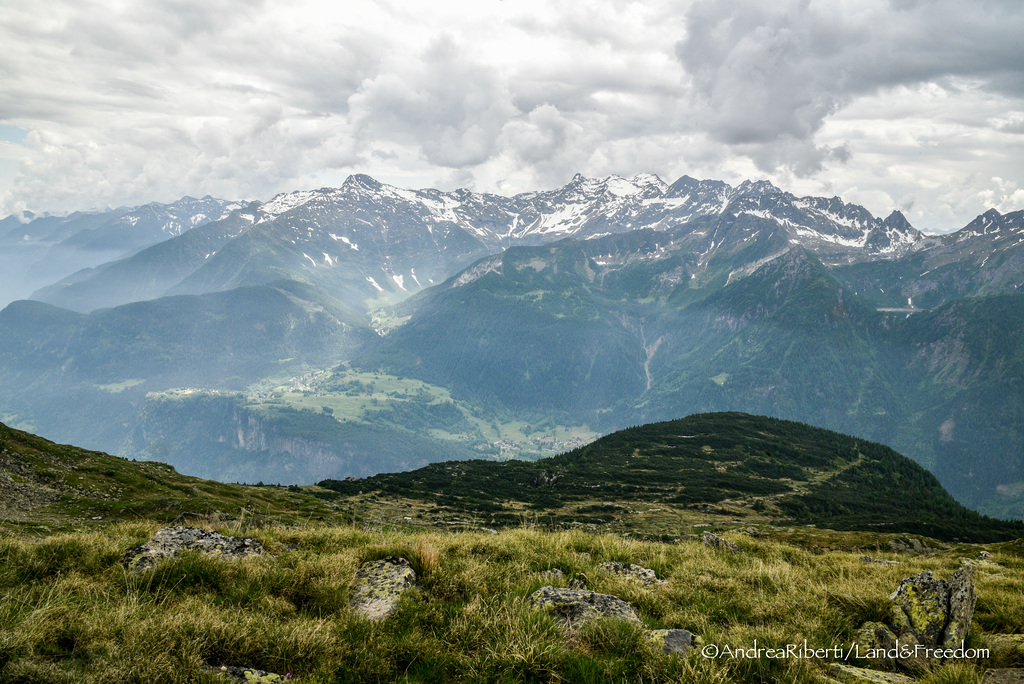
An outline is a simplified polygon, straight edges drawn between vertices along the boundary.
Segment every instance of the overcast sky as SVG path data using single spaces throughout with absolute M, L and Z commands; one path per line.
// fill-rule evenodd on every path
M 0 18 L 0 216 L 24 209 L 55 213 L 177 199 L 183 195 L 268 199 L 277 192 L 339 184 L 355 171 L 404 187 L 468 188 L 505 194 L 560 186 L 578 172 L 591 177 L 652 171 L 670 182 L 683 174 L 734 182 L 763 178 L 797 194 L 838 195 L 883 216 L 899 207 L 919 229 L 954 230 L 991 206 L 1005 212 L 1024 208 L 1024 1 L 944 0 L 693 0 L 636 2 L 532 0 L 314 2 L 302 0 L 2 0 Z

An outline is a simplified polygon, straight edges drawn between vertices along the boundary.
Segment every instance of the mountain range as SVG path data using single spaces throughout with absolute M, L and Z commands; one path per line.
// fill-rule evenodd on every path
M 145 233 L 114 258 L 61 274 L 0 313 L 0 419 L 62 441 L 165 460 L 192 474 L 222 479 L 304 482 L 412 468 L 451 458 L 554 455 L 621 427 L 705 411 L 737 410 L 803 421 L 888 444 L 926 466 L 964 504 L 994 516 L 1024 516 L 1024 294 L 1024 212 L 987 212 L 956 233 L 925 236 L 896 211 L 883 219 L 838 198 L 797 197 L 763 181 L 729 184 L 684 177 L 671 184 L 644 173 L 633 178 L 575 179 L 562 188 L 507 197 L 470 192 L 399 189 L 357 174 L 337 188 L 287 193 L 261 203 L 203 199 L 174 219 L 184 230 Z M 126 221 L 141 212 L 126 209 L 116 217 L 91 216 L 3 221 L 3 239 L 84 252 Z

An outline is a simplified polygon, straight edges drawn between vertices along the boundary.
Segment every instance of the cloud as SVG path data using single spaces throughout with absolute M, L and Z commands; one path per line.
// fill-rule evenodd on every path
M 688 12 L 686 35 L 676 46 L 676 54 L 691 79 L 695 112 L 701 128 L 716 141 L 739 148 L 767 172 L 784 166 L 802 176 L 818 172 L 830 157 L 835 158 L 834 149 L 817 145 L 815 137 L 827 119 L 857 98 L 900 86 L 955 79 L 971 79 L 974 87 L 1020 97 L 1024 59 L 1018 32 L 1024 20 L 1024 5 L 994 0 L 970 7 L 946 0 L 889 3 L 878 0 L 835 2 L 793 0 L 765 3 L 757 0 L 699 1 Z
M 170 0 L 158 3 L 123 3 L 110 0 L 52 0 L 44 13 L 27 0 L 0 3 L 0 125 L 26 131 L 25 139 L 0 145 L 0 159 L 19 170 L 0 174 L 0 210 L 71 211 L 210 193 L 228 198 L 265 198 L 281 191 L 340 182 L 347 173 L 362 172 L 404 185 L 466 186 L 507 193 L 561 185 L 578 172 L 593 176 L 653 171 L 671 181 L 683 173 L 735 182 L 759 176 L 804 194 L 852 192 L 878 214 L 912 197 L 915 223 L 955 225 L 989 199 L 1006 207 L 1019 195 L 992 186 L 993 176 L 1024 185 L 1024 60 L 1017 35 L 1024 22 L 1024 5 L 1011 1 L 885 0 L 646 0 L 642 2 L 543 0 L 407 3 L 383 0 L 337 5 L 315 0 Z

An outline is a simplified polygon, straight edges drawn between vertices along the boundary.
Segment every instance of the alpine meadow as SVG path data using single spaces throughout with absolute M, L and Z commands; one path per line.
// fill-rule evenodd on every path
M 367 2 L 190 0 L 137 3 L 9 0 L 0 4 L 0 529 L 0 683 L 375 684 L 1005 684 L 1024 681 L 1024 32 L 1024 5 L 1010 0 L 776 0 Z

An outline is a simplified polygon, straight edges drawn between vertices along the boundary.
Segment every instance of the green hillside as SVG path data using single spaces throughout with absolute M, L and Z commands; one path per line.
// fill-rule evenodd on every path
M 179 474 L 171 467 L 160 462 L 134 461 L 66 445 L 60 445 L 0 423 L 0 529 L 45 532 L 110 524 L 114 522 L 148 520 L 169 523 L 187 519 L 228 520 L 250 524 L 273 522 L 292 523 L 302 520 L 321 520 L 336 517 L 333 508 L 307 494 L 281 487 L 244 486 L 204 480 Z
M 417 511 L 431 519 L 460 516 L 494 526 L 519 524 L 532 513 L 562 524 L 585 524 L 611 529 L 627 525 L 633 508 L 665 507 L 667 520 L 673 510 L 694 525 L 694 512 L 716 507 L 710 521 L 725 517 L 744 524 L 769 521 L 782 525 L 811 525 L 840 530 L 913 533 L 951 541 L 999 541 L 1024 536 L 1024 524 L 989 519 L 959 505 L 927 470 L 884 446 L 794 422 L 734 413 L 703 414 L 619 431 L 569 453 L 533 462 L 514 461 L 501 463 L 478 461 L 433 464 L 415 471 L 319 483 L 342 498 L 365 497 L 418 502 Z

